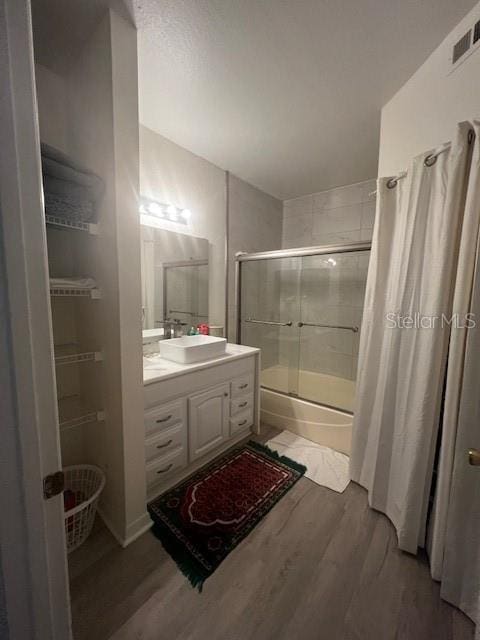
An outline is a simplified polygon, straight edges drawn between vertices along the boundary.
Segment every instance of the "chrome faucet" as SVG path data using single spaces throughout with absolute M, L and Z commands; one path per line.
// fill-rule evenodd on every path
M 171 320 L 168 318 L 162 321 L 158 321 L 155 323 L 164 328 L 164 334 L 163 339 L 168 339 L 181 337 L 183 334 L 183 327 L 188 323 L 183 323 L 178 319 Z

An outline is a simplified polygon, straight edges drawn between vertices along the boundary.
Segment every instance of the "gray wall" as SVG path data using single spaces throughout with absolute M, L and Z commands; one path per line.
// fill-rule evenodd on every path
M 284 202 L 284 215 L 282 247 L 287 248 L 371 240 L 375 215 L 375 179 L 313 194 Z M 303 259 L 302 290 L 302 317 L 304 321 L 360 326 L 363 312 L 363 302 L 369 254 L 336 254 L 336 265 L 328 265 L 325 255 Z M 319 372 L 347 379 L 356 379 L 359 335 L 342 330 L 328 329 L 309 329 L 303 328 L 299 359 L 301 369 Z M 288 367 L 291 352 L 285 330 L 279 355 L 279 363 Z M 286 317 L 282 305 L 288 305 L 288 291 L 282 291 L 281 313 Z
M 375 212 L 375 196 L 370 195 L 376 188 L 374 179 L 364 182 L 312 194 L 284 202 L 284 215 L 282 247 L 286 248 L 351 242 L 371 239 Z
M 226 232 L 225 217 L 226 206 L 225 191 L 225 172 L 217 166 L 179 146 L 147 127 L 140 125 L 140 192 L 142 196 L 191 210 L 191 217 L 187 225 L 179 224 L 166 220 L 158 221 L 159 225 L 168 230 L 204 238 L 209 241 L 209 323 L 223 326 L 225 322 L 225 236 Z
M 228 259 L 229 263 L 228 276 L 228 337 L 230 342 L 236 342 L 235 262 L 235 254 L 240 251 L 250 253 L 280 249 L 282 241 L 282 202 L 245 182 L 233 175 L 229 175 L 229 211 L 228 238 L 229 244 Z M 265 352 L 264 357 L 268 357 Z

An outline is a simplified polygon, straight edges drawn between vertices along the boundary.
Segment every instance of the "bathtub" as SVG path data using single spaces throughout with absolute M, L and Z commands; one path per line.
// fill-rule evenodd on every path
M 262 371 L 261 408 L 261 419 L 264 424 L 282 429 L 286 429 L 301 436 L 349 455 L 351 446 L 352 424 L 352 414 L 294 397 L 272 390 L 272 387 L 286 390 L 288 371 L 282 367 L 276 366 Z M 330 400 L 333 404 L 336 398 L 342 400 L 343 407 L 353 405 L 354 390 L 355 382 L 311 372 L 299 372 L 299 390 L 321 402 Z

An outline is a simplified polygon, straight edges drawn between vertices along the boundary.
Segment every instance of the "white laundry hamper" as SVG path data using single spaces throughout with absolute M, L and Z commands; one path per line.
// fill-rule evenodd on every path
M 99 497 L 105 485 L 105 475 L 101 469 L 93 465 L 74 465 L 63 468 L 65 484 L 64 492 L 71 492 L 75 500 L 75 506 L 65 511 L 64 515 L 65 529 L 68 554 L 77 548 L 88 538 L 93 526 Z

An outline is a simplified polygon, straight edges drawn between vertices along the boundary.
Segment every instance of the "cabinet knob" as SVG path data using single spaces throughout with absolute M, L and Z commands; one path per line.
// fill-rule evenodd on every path
M 228 392 L 225 392 L 224 395 L 224 397 L 229 397 L 229 396 Z

